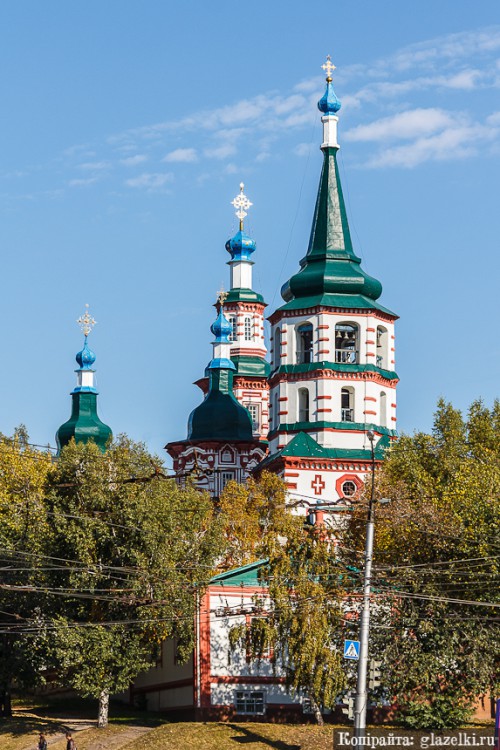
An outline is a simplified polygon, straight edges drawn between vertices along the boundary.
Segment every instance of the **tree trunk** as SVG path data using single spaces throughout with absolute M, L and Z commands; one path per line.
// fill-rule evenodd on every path
M 12 713 L 11 698 L 9 686 L 3 686 L 0 690 L 0 717 L 8 718 L 12 718 Z
M 316 721 L 316 722 L 319 726 L 323 726 L 324 725 L 324 721 L 320 708 L 314 699 L 310 696 L 309 696 L 311 707 L 313 711 Z
M 97 724 L 98 728 L 105 728 L 108 724 L 109 702 L 109 692 L 107 689 L 103 689 L 100 694 L 99 697 L 98 723 Z

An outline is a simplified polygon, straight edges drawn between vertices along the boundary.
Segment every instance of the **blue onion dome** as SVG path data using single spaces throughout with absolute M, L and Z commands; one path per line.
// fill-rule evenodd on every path
M 90 369 L 96 360 L 96 356 L 93 351 L 89 347 L 87 341 L 87 337 L 85 337 L 84 345 L 82 350 L 76 354 L 76 360 L 81 369 Z
M 321 99 L 319 100 L 317 105 L 319 110 L 326 115 L 335 115 L 341 107 L 341 103 L 334 91 L 331 81 L 327 79 L 327 84 L 325 93 Z
M 229 343 L 229 337 L 232 331 L 232 326 L 230 321 L 225 317 L 222 306 L 220 306 L 219 313 L 217 318 L 212 325 L 210 330 L 216 338 L 217 342 L 222 343 Z
M 250 260 L 252 254 L 256 248 L 256 242 L 250 237 L 241 229 L 240 229 L 234 236 L 226 242 L 225 248 L 231 255 L 232 260 L 241 261 L 246 261 Z

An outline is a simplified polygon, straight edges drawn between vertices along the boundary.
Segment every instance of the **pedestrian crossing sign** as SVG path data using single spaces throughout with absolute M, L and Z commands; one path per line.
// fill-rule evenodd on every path
M 353 640 L 344 640 L 344 658 L 349 659 L 353 659 L 358 660 L 359 658 L 360 642 Z

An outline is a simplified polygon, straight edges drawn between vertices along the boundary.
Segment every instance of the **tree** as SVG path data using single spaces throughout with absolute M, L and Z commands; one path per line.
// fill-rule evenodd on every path
M 480 402 L 472 403 L 467 420 L 449 404 L 442 401 L 438 404 L 432 435 L 421 433 L 401 437 L 389 453 L 377 478 L 377 497 L 391 497 L 392 503 L 377 510 L 375 550 L 374 589 L 377 606 L 373 607 L 372 653 L 383 661 L 383 683 L 393 696 L 407 725 L 418 728 L 451 728 L 459 726 L 469 717 L 479 696 L 498 691 L 499 642 L 498 610 L 491 605 L 500 603 L 498 552 L 500 533 L 500 408 L 497 402 L 490 411 Z M 365 511 L 358 509 L 353 515 L 348 546 L 362 547 Z
M 287 535 L 292 516 L 286 505 L 287 488 L 285 483 L 277 475 L 264 471 L 258 479 L 248 478 L 244 485 L 231 480 L 225 487 L 220 498 L 220 507 L 227 545 L 225 558 L 222 564 L 226 569 L 258 560 L 268 553 L 269 539 Z
M 304 525 L 304 519 L 293 515 L 284 505 L 286 488 L 281 479 L 263 476 L 261 482 L 251 480 L 245 487 L 231 488 L 231 494 L 223 498 L 223 504 L 228 503 L 229 497 L 237 497 L 235 516 L 238 521 L 231 527 L 238 545 L 240 560 L 264 556 L 268 559 L 261 572 L 261 581 L 267 591 L 256 598 L 256 603 L 262 611 L 262 616 L 256 618 L 248 625 L 235 626 L 230 633 L 231 647 L 242 646 L 258 661 L 270 649 L 274 670 L 284 673 L 287 687 L 293 692 L 307 695 L 318 723 L 323 724 L 322 708 L 332 708 L 345 683 L 340 647 L 343 591 L 341 569 L 336 558 L 332 533 L 326 530 Z
M 29 444 L 26 429 L 21 425 L 11 439 L 0 435 L 0 547 L 3 564 L 0 591 L 1 628 L 0 641 L 0 716 L 11 716 L 10 694 L 13 686 L 34 686 L 44 679 L 40 667 L 44 660 L 40 637 L 36 628 L 44 598 L 42 591 L 45 575 L 42 553 L 50 536 L 50 524 L 44 500 L 47 475 L 51 465 L 51 454 L 33 449 Z M 29 633 L 26 628 L 31 625 L 35 625 L 35 632 Z
M 99 699 L 99 726 L 106 726 L 109 695 L 122 690 L 145 666 L 153 664 L 162 639 L 176 636 L 180 658 L 187 658 L 192 652 L 196 593 L 208 580 L 223 546 L 222 529 L 208 497 L 189 486 L 182 489 L 165 476 L 159 459 L 150 455 L 143 446 L 122 437 L 103 454 L 92 442 L 85 445 L 71 442 L 63 450 L 50 475 L 47 499 L 53 524 L 52 565 L 47 593 L 52 605 L 52 616 L 47 624 L 49 646 L 61 679 L 81 693 Z

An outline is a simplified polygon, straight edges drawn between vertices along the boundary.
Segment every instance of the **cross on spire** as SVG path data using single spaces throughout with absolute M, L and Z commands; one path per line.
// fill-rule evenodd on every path
M 326 80 L 328 81 L 326 82 L 331 82 L 332 80 L 331 76 L 332 72 L 336 69 L 336 67 L 331 61 L 331 56 L 327 54 L 327 58 L 325 63 L 321 66 L 324 71 L 326 72 L 327 76 Z
M 235 213 L 240 223 L 240 230 L 243 230 L 243 220 L 247 215 L 247 210 L 253 205 L 243 191 L 244 189 L 244 184 L 243 181 L 240 185 L 240 193 L 234 199 L 231 203 L 237 209 Z
M 85 313 L 77 319 L 77 323 L 84 334 L 86 338 L 96 324 L 96 320 L 90 315 L 89 310 L 89 306 L 87 303 L 85 306 L 86 308 Z

